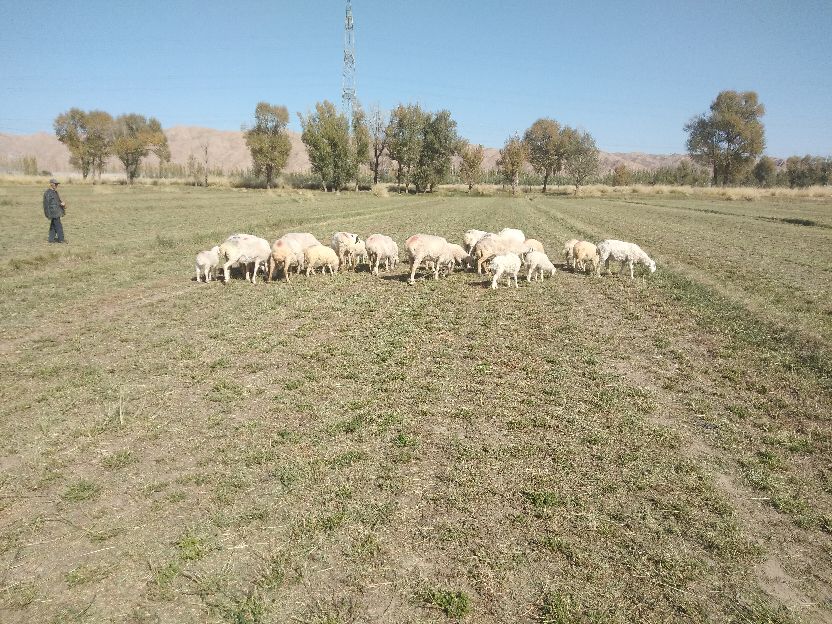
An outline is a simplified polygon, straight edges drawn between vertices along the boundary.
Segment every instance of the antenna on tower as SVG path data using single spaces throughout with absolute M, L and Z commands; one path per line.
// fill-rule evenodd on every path
M 347 0 L 346 5 L 344 40 L 344 59 L 342 77 L 342 105 L 343 111 L 347 118 L 350 128 L 352 127 L 353 111 L 356 99 L 355 78 L 355 58 L 354 25 L 351 4 L 351 0 Z

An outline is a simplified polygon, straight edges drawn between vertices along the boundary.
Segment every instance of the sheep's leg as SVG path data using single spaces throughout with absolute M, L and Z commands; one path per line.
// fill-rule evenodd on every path
M 438 281 L 439 275 L 439 271 L 442 264 L 438 258 L 434 264 L 434 279 Z
M 527 283 L 530 283 L 533 278 L 536 265 L 531 265 L 529 268 L 527 275 Z
M 276 263 L 273 257 L 270 256 L 268 262 L 268 274 L 266 280 L 267 282 L 271 282 L 273 278 L 273 272 L 276 267 Z
M 517 281 L 517 278 L 518 272 L 515 271 L 513 275 L 515 288 L 519 288 Z M 509 282 L 509 287 L 510 285 L 510 280 Z
M 491 288 L 493 289 L 497 289 L 498 287 L 498 280 L 501 275 L 503 271 L 502 267 L 498 267 L 493 276 Z
M 479 257 L 477 260 L 477 273 L 480 274 L 482 273 L 482 265 L 484 261 L 484 257 Z
M 417 269 L 422 261 L 424 256 L 418 255 L 413 258 L 412 262 L 411 273 L 409 280 L 409 283 L 415 283 L 415 274 Z
M 288 283 L 290 282 L 290 277 L 289 279 L 290 271 L 290 264 L 288 259 L 283 262 L 284 274 L 285 282 Z
M 633 270 L 634 268 L 633 261 L 629 259 L 628 264 L 629 270 L 631 279 L 634 279 L 634 274 Z
M 224 282 L 228 284 L 230 277 L 230 267 L 234 263 L 230 261 L 223 265 L 224 277 Z

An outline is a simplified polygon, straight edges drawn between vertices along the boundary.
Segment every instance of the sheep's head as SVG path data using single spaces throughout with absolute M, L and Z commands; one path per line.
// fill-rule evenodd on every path
M 654 260 L 650 259 L 649 259 L 648 263 L 648 267 L 650 271 L 651 274 L 655 272 L 656 270 L 656 264 Z

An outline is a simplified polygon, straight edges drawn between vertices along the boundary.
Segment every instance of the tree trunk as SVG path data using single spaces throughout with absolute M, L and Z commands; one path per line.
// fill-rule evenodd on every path
M 541 193 L 545 194 L 547 189 L 547 184 L 549 176 L 549 175 L 548 171 L 544 173 L 543 188 Z

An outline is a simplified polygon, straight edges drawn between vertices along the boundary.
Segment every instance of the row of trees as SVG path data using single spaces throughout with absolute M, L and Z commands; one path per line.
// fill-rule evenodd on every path
M 152 153 L 157 156 L 161 165 L 170 160 L 170 152 L 167 139 L 158 120 L 134 113 L 122 115 L 114 118 L 107 112 L 96 110 L 89 111 L 73 108 L 55 118 L 54 127 L 58 139 L 68 147 L 70 154 L 70 164 L 81 172 L 84 179 L 97 173 L 99 178 L 108 158 L 114 155 L 123 163 L 129 183 L 137 176 L 142 159 Z
M 457 134 L 457 124 L 448 111 L 425 112 L 418 104 L 400 105 L 387 114 L 375 107 L 368 116 L 358 106 L 351 121 L 329 101 L 322 101 L 306 114 L 297 113 L 312 169 L 324 189 L 337 190 L 357 181 L 361 165 L 369 167 L 375 184 L 389 167 L 401 189 L 427 192 L 449 179 L 454 159 L 458 160 L 457 174 L 471 189 L 483 179 L 483 146 L 469 144 Z M 765 147 L 764 127 L 760 120 L 766 111 L 755 92 L 722 91 L 711 104 L 709 112 L 693 118 L 683 127 L 688 134 L 687 149 L 694 164 L 706 167 L 713 185 L 742 184 L 805 186 L 829 183 L 832 159 L 807 156 L 789 158 L 782 169 L 773 159 L 761 155 Z M 130 183 L 138 174 L 143 159 L 152 153 L 159 159 L 159 174 L 170 160 L 168 141 L 157 119 L 136 114 L 113 117 L 105 111 L 73 108 L 55 118 L 54 126 L 57 137 L 70 150 L 70 162 L 86 178 L 97 173 L 99 178 L 108 158 L 115 156 L 121 161 Z M 500 151 L 498 172 L 515 193 L 522 174 L 530 168 L 541 178 L 544 194 L 550 181 L 565 174 L 577 188 L 599 172 L 599 152 L 592 135 L 541 117 L 522 134 L 509 137 Z M 256 105 L 254 125 L 244 129 L 244 137 L 252 157 L 254 175 L 271 185 L 286 165 L 292 149 L 287 129 L 290 115 L 286 107 L 261 102 Z M 651 183 L 702 184 L 701 168 L 683 166 L 651 175 Z M 644 176 L 619 167 L 608 176 L 614 185 L 643 181 Z M 208 180 L 207 148 L 199 177 Z
M 503 174 L 505 181 L 510 184 L 514 194 L 518 185 L 521 173 L 527 164 L 542 177 L 544 194 L 551 177 L 564 171 L 575 185 L 576 190 L 591 177 L 597 175 L 599 164 L 599 151 L 592 136 L 587 132 L 577 130 L 567 126 L 562 127 L 557 121 L 547 118 L 541 118 L 534 122 L 530 128 L 526 130 L 522 138 L 516 134 L 509 138 L 501 150 L 498 165 Z

